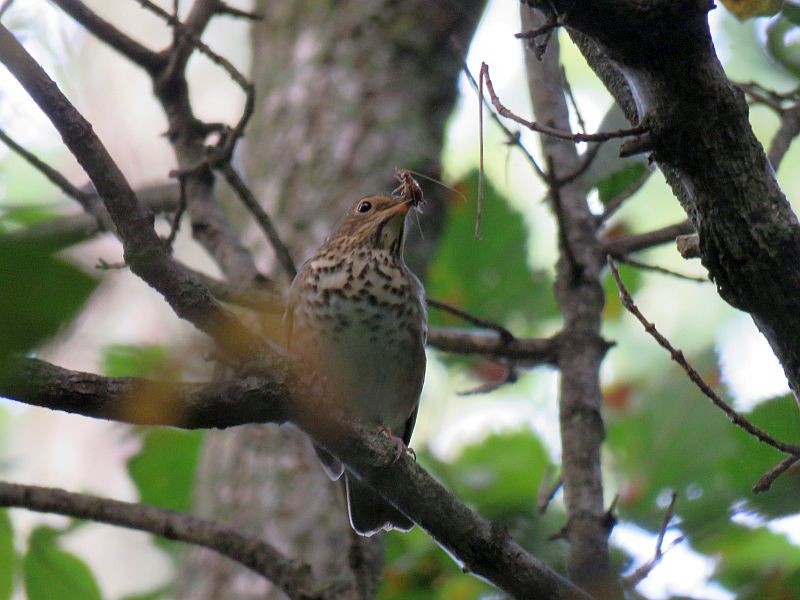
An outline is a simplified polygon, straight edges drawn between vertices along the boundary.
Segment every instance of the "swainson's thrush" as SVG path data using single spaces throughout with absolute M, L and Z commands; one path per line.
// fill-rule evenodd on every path
M 407 172 L 400 172 L 401 186 L 391 195 L 376 195 L 363 198 L 353 204 L 331 235 L 312 257 L 302 265 L 290 289 L 286 320 L 290 352 L 297 363 L 321 376 L 331 397 L 356 416 L 397 435 L 408 445 L 414 427 L 426 364 L 424 348 L 427 330 L 427 322 L 423 286 L 403 261 L 403 251 L 407 213 L 421 201 L 421 190 Z M 411 521 L 345 469 L 340 461 L 322 448 L 314 446 L 327 472 L 335 480 L 345 474 L 350 522 L 356 533 L 367 535 L 394 528 L 408 531 L 412 526 Z

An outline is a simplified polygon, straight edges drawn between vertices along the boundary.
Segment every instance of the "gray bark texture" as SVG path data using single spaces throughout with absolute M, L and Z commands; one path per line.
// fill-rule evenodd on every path
M 562 186 L 552 185 L 550 198 L 559 226 L 559 259 L 556 269 L 555 295 L 564 319 L 558 355 L 558 364 L 560 369 L 559 416 L 562 444 L 562 473 L 565 505 L 568 519 L 564 534 L 569 545 L 567 564 L 570 579 L 598 598 L 611 598 L 621 595 L 616 575 L 611 570 L 607 539 L 609 532 L 604 504 L 601 465 L 601 447 L 604 437 L 604 426 L 601 411 L 602 398 L 599 378 L 600 366 L 608 346 L 600 335 L 604 298 L 601 276 L 604 258 L 596 233 L 597 221 L 589 209 L 586 186 L 578 178 Z M 528 81 L 536 121 L 567 131 L 571 130 L 563 76 L 559 59 L 559 41 L 554 35 L 541 61 L 531 49 L 525 53 Z M 541 135 L 541 143 L 551 179 L 564 177 L 578 168 L 580 159 L 574 142 Z M 538 29 L 547 22 L 541 13 L 522 5 L 521 13 L 523 30 Z
M 273 218 L 298 263 L 320 244 L 348 204 L 365 194 L 392 190 L 394 168 L 411 168 L 437 177 L 445 120 L 453 108 L 461 59 L 453 45 L 466 49 L 483 7 L 483 0 L 456 3 L 396 2 L 346 3 L 311 0 L 273 3 L 261 0 L 256 8 L 265 18 L 253 26 L 253 80 L 258 90 L 256 113 L 248 131 L 242 160 L 254 193 Z M 302 556 L 319 577 L 340 578 L 349 598 L 373 598 L 382 566 L 381 537 L 366 539 L 351 535 L 342 490 L 324 475 L 306 437 L 292 427 L 246 426 L 235 431 L 208 433 L 196 493 L 197 513 L 261 535 L 290 556 Z M 181 598 L 283 598 L 283 594 L 246 570 L 204 549 L 191 549 L 183 563 L 178 594 Z M 421 219 L 425 242 L 409 239 L 410 262 L 420 276 L 443 218 L 443 203 L 427 185 L 425 214 Z M 272 257 L 265 242 L 262 251 Z
M 796 397 L 800 391 L 800 253 L 800 225 L 778 184 L 773 170 L 748 121 L 748 108 L 741 91 L 728 79 L 716 55 L 708 27 L 707 14 L 714 5 L 707 0 L 603 0 L 592 2 L 558 0 L 531 3 L 559 20 L 579 46 L 585 57 L 631 120 L 649 127 L 649 133 L 627 144 L 629 151 L 651 152 L 699 235 L 701 257 L 723 300 L 750 314 L 780 361 Z

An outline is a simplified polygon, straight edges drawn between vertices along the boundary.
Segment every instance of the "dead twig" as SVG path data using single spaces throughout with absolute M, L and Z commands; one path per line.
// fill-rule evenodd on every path
M 540 514 L 544 514 L 554 498 L 563 485 L 563 478 L 559 476 L 553 479 L 555 469 L 552 465 L 548 465 L 540 486 L 537 498 L 537 508 Z
M 231 165 L 226 162 L 219 167 L 227 182 L 254 217 L 270 243 L 279 262 L 291 281 L 297 273 L 295 264 L 287 248 L 281 239 L 270 218 L 266 211 L 262 208 L 249 188 L 244 182 L 241 177 Z
M 506 344 L 510 344 L 516 337 L 507 329 L 498 323 L 474 315 L 468 312 L 444 302 L 427 297 L 426 302 L 429 307 L 448 312 L 460 318 L 469 323 L 479 327 L 496 331 L 500 336 L 501 341 Z
M 700 283 L 708 283 L 709 279 L 706 277 L 701 277 L 688 275 L 671 270 L 667 268 L 642 262 L 627 256 L 614 256 L 614 259 L 622 263 L 644 270 L 646 270 L 662 274 L 688 281 Z
M 742 429 L 758 440 L 790 456 L 766 475 L 760 479 L 753 491 L 765 491 L 764 482 L 771 484 L 773 480 L 800 459 L 800 446 L 783 442 L 776 439 L 768 433 L 748 420 L 718 396 L 689 363 L 681 351 L 674 348 L 670 342 L 656 329 L 655 325 L 646 319 L 634 302 L 632 297 L 622 281 L 613 259 L 609 256 L 607 260 L 610 270 L 618 288 L 621 303 L 643 326 L 646 332 L 657 341 L 657 343 L 669 352 L 672 359 L 682 368 L 689 378 L 707 398 L 725 414 L 733 424 Z
M 545 125 L 525 119 L 517 115 L 501 103 L 494 89 L 489 74 L 489 68 L 486 63 L 482 63 L 480 74 L 485 81 L 487 90 L 493 105 L 499 114 L 516 122 L 533 131 L 556 138 L 576 142 L 602 142 L 617 138 L 629 137 L 641 135 L 650 130 L 645 126 L 639 126 L 607 132 L 587 133 L 574 133 Z
M 486 394 L 494 391 L 507 384 L 514 383 L 518 380 L 518 373 L 513 362 L 502 365 L 506 368 L 503 377 L 496 381 L 489 381 L 472 389 L 457 392 L 457 396 L 468 396 Z
M 663 550 L 663 544 L 666 532 L 674 515 L 674 511 L 677 499 L 677 493 L 672 492 L 670 501 L 665 512 L 661 527 L 656 542 L 656 546 L 653 558 L 649 561 L 642 565 L 629 575 L 623 578 L 624 583 L 629 587 L 633 588 L 646 578 L 663 557 L 666 551 L 672 548 L 683 540 L 683 535 L 674 540 L 667 550 Z

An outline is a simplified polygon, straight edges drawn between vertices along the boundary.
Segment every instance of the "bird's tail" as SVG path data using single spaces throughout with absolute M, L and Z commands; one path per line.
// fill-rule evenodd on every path
M 359 534 L 365 536 L 370 536 L 382 530 L 388 531 L 392 529 L 407 531 L 413 527 L 413 522 L 382 498 L 369 487 L 363 484 L 350 474 L 345 474 L 350 522 L 354 530 Z

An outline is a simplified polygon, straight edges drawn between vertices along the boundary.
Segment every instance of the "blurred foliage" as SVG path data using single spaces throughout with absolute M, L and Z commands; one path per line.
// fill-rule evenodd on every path
M 145 503 L 173 510 L 188 510 L 191 505 L 191 497 L 194 481 L 195 471 L 199 458 L 199 453 L 203 435 L 201 431 L 190 431 L 167 428 L 154 428 L 142 431 L 142 449 L 128 460 L 128 471 L 139 492 L 140 500 Z
M 558 503 L 553 503 L 544 514 L 540 514 L 537 504 L 541 486 L 547 487 L 553 466 L 541 441 L 529 430 L 489 435 L 485 440 L 465 447 L 454 461 L 440 461 L 427 452 L 418 452 L 418 460 L 460 498 L 480 514 L 507 528 L 516 541 L 557 570 L 564 571 L 565 546 L 563 542 L 549 540 L 548 536 L 558 532 L 564 523 L 564 515 Z M 379 597 L 383 600 L 407 599 L 467 600 L 486 597 L 494 588 L 471 576 L 463 573 L 453 559 L 423 532 L 416 528 L 407 534 L 393 532 L 387 536 L 385 576 Z
M 475 240 L 476 201 L 478 178 L 477 171 L 473 171 L 455 186 L 466 196 L 467 201 L 450 204 L 444 229 L 429 269 L 427 292 L 428 296 L 495 322 L 507 324 L 515 317 L 530 323 L 546 318 L 557 316 L 551 281 L 544 273 L 531 274 L 526 262 L 527 233 L 520 214 L 511 208 L 508 202 L 490 182 L 486 180 L 481 225 L 481 240 Z M 463 321 L 437 310 L 430 310 L 430 320 L 433 325 L 463 325 Z
M 16 554 L 14 548 L 14 533 L 12 524 L 6 509 L 0 509 L 0 600 L 7 600 L 11 598 L 14 586 Z
M 618 515 L 625 521 L 654 533 L 660 528 L 670 490 L 679 492 L 675 523 L 695 551 L 718 560 L 714 578 L 741 599 L 797 599 L 800 588 L 800 549 L 769 526 L 772 520 L 795 515 L 800 511 L 800 469 L 789 470 L 765 494 L 753 495 L 751 486 L 782 457 L 731 424 L 665 356 L 660 363 L 648 356 L 635 357 L 645 363 L 640 379 L 625 380 L 612 373 L 604 392 L 607 438 L 604 455 L 609 494 L 619 491 Z M 428 295 L 485 318 L 514 327 L 515 332 L 535 332 L 542 322 L 558 320 L 550 273 L 530 273 L 526 248 L 538 227 L 509 204 L 506 187 L 486 181 L 480 241 L 474 239 L 477 174 L 474 170 L 457 185 L 467 200 L 452 203 L 429 275 Z M 546 487 L 554 464 L 540 437 L 527 429 L 494 434 L 461 449 L 454 461 L 443 461 L 420 449 L 419 461 L 475 510 L 508 529 L 525 548 L 560 572 L 564 572 L 565 542 L 547 540 L 566 524 L 559 496 L 542 515 L 536 508 L 540 488 Z M 93 290 L 96 280 L 52 254 L 57 248 L 0 240 L 0 357 L 33 351 L 72 320 Z M 418 527 L 408 533 L 387 535 L 386 564 L 380 598 L 475 600 L 495 594 L 493 587 L 466 573 Z M 14 552 L 12 529 L 6 512 L 0 513 L 0 600 L 10 597 L 15 565 L 21 564 L 28 598 L 99 599 L 101 593 L 86 563 L 58 546 L 62 532 L 45 526 L 34 529 L 21 561 Z M 142 502 L 176 510 L 188 510 L 203 433 L 164 429 L 140 430 L 142 449 L 129 460 L 128 469 Z M 735 48 L 725 68 L 738 79 L 797 84 L 800 77 L 800 45 L 797 34 L 800 10 L 791 2 L 765 28 L 723 17 L 721 41 Z M 7 193 L 17 204 L 0 208 L 0 234 L 49 219 L 55 213 L 48 206 L 24 203 L 41 197 L 50 186 L 19 158 L 10 156 L 1 161 Z M 626 206 L 604 232 L 611 237 L 641 230 L 682 213 L 663 184 L 650 181 L 643 201 Z M 621 161 L 612 143 L 585 177 L 604 206 L 614 201 L 644 175 L 644 162 Z M 103 372 L 115 376 L 151 376 L 170 372 L 167 347 L 114 345 L 104 349 Z M 746 416 L 783 441 L 800 442 L 800 419 L 791 397 L 768 399 Z M 606 295 L 605 318 L 621 347 L 643 332 L 624 315 L 611 277 L 603 282 Z M 741 19 L 775 12 L 781 5 L 774 0 L 725 0 L 727 8 Z M 711 334 L 702 331 L 704 350 L 692 360 L 709 382 L 720 380 Z M 620 264 L 623 280 L 632 293 L 662 291 L 637 269 Z M 678 315 L 699 310 L 674 297 L 659 296 Z M 431 323 L 462 326 L 463 322 L 441 311 L 431 310 Z M 143 600 L 168 595 L 165 589 L 127 599 Z M 626 554 L 615 550 L 615 564 L 629 560 Z M 604 122 L 617 118 L 610 110 Z M 574 86 L 580 104 L 582 91 Z
M 615 401 L 608 426 L 607 447 L 621 482 L 620 517 L 656 533 L 660 527 L 666 498 L 672 489 L 680 494 L 675 509 L 680 529 L 696 551 L 720 558 L 716 576 L 722 583 L 742 590 L 765 583 L 779 569 L 783 577 L 800 577 L 800 549 L 789 543 L 784 536 L 768 531 L 766 520 L 800 513 L 800 472 L 790 472 L 779 478 L 768 492 L 756 495 L 750 491 L 757 480 L 782 459 L 782 455 L 732 424 L 688 379 L 675 365 L 655 372 L 652 378 L 627 385 L 625 403 Z M 800 419 L 793 398 L 784 396 L 763 403 L 744 416 L 777 438 L 790 443 L 800 443 Z M 708 382 L 716 380 L 716 358 L 711 351 L 691 361 Z M 731 518 L 743 515 L 758 525 L 751 528 L 733 524 Z
M 796 78 L 800 77 L 800 41 L 798 41 L 796 28 L 800 23 L 800 5 L 792 3 L 787 3 L 779 16 L 772 20 L 767 29 L 766 47 L 771 56 L 784 68 Z
M 107 345 L 103 350 L 102 361 L 102 370 L 105 375 L 112 377 L 152 377 L 164 373 L 168 364 L 168 349 L 164 346 L 157 345 L 143 346 L 138 346 L 119 344 Z
M 28 600 L 100 600 L 103 596 L 91 570 L 82 559 L 59 548 L 59 537 L 66 532 L 43 526 L 33 529 L 28 541 L 28 548 L 23 560 L 23 566 L 26 596 Z
M 619 170 L 615 171 L 602 180 L 598 182 L 596 186 L 600 200 L 605 207 L 624 195 L 642 179 L 647 171 L 647 167 L 641 163 L 622 163 Z
M 96 281 L 81 270 L 51 255 L 50 249 L 43 245 L 5 239 L 0 238 L 0 339 L 0 377 L 3 376 L 3 364 L 10 355 L 28 353 L 54 334 L 78 313 L 95 287 Z
M 784 0 L 722 0 L 722 4 L 739 19 L 748 19 L 760 16 L 768 16 L 773 15 L 780 11 Z

